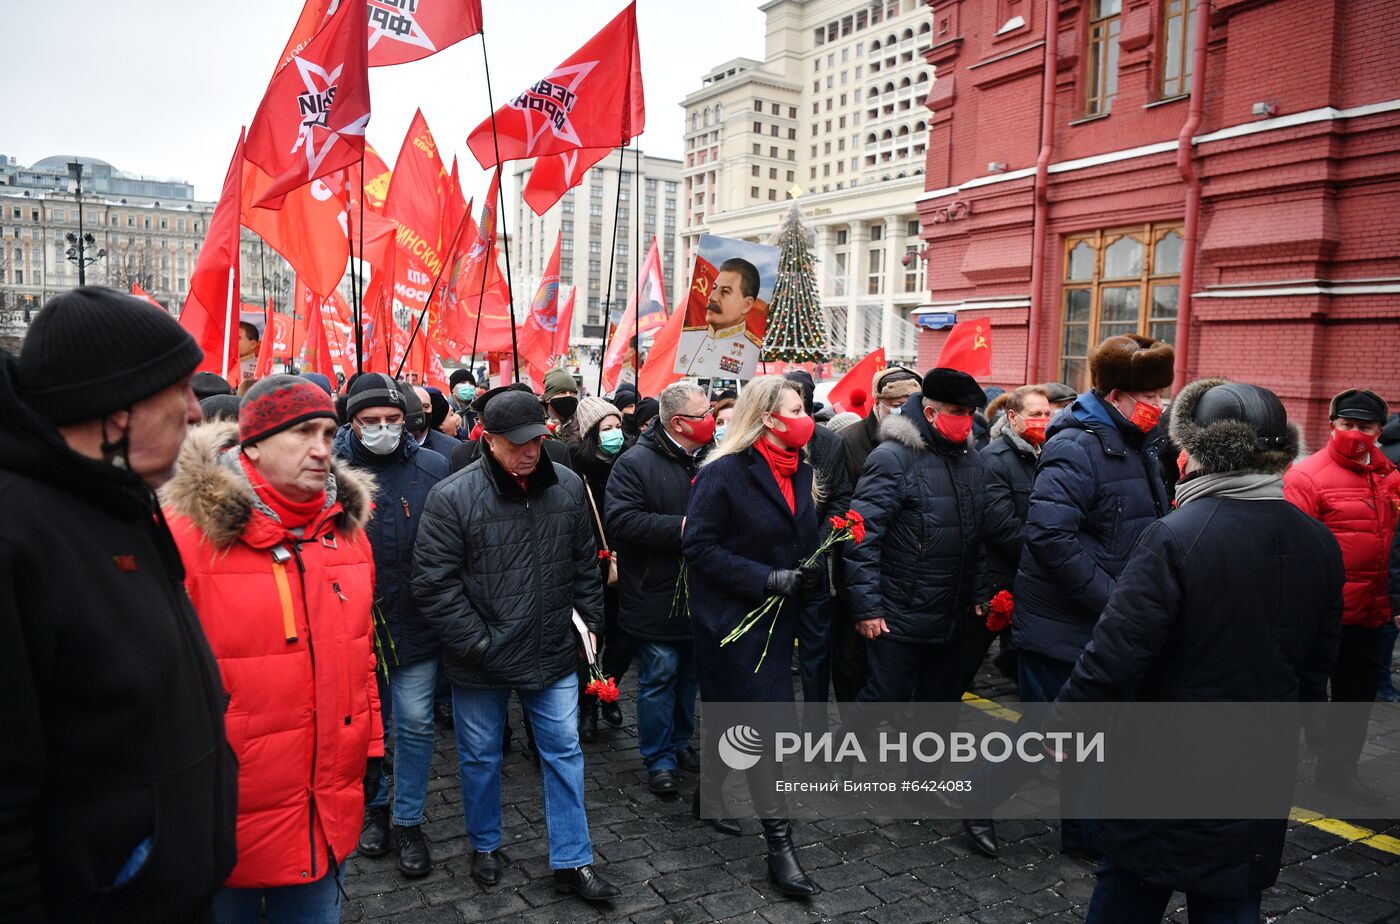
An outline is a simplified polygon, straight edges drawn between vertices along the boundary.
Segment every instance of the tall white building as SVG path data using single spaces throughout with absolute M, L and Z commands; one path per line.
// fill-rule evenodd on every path
M 604 314 L 609 268 L 608 255 L 616 249 L 612 273 L 613 308 L 625 307 L 634 290 L 653 236 L 657 242 L 664 278 L 670 284 L 688 272 L 688 262 L 678 260 L 681 161 L 642 155 L 638 172 L 636 151 L 628 150 L 623 159 L 619 200 L 619 154 L 615 151 L 588 171 L 584 181 L 543 216 L 536 216 L 519 195 L 514 197 L 515 209 L 510 248 L 511 282 L 518 317 L 523 318 L 558 238 L 561 246 L 560 269 L 561 286 L 577 287 L 571 342 L 580 345 L 602 345 L 606 326 Z M 515 162 L 516 190 L 522 190 L 530 174 L 533 162 Z M 688 283 L 678 283 L 682 292 Z
M 910 314 L 926 297 L 915 201 L 922 193 L 928 117 L 924 102 L 934 75 L 922 56 L 931 44 L 931 16 L 923 0 L 772 0 L 761 7 L 767 18 L 765 60 L 736 58 L 714 68 L 684 101 L 686 124 L 681 264 L 687 266 L 702 233 L 764 242 L 780 227 L 793 192 L 815 232 L 819 289 L 830 320 L 833 352 L 857 356 L 884 345 L 891 359 L 914 360 L 918 338 Z

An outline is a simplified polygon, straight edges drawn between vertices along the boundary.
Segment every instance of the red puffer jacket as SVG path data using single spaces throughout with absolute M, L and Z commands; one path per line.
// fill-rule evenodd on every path
M 1392 603 L 1388 595 L 1390 579 L 1390 556 L 1400 502 L 1400 474 L 1378 449 L 1371 453 L 1369 465 L 1343 456 L 1330 444 L 1290 468 L 1284 477 L 1286 498 L 1300 509 L 1322 522 L 1333 532 L 1342 550 L 1345 573 L 1343 625 L 1376 628 L 1392 617 Z
M 373 555 L 363 528 L 371 513 L 372 480 L 342 464 L 335 467 L 336 499 L 296 541 L 259 501 L 237 461 L 237 428 L 231 424 L 208 424 L 193 428 L 181 452 L 178 474 L 161 492 L 167 516 L 187 571 L 186 586 L 215 655 L 230 699 L 225 721 L 228 740 L 239 760 L 237 864 L 225 885 L 238 888 L 286 886 L 317 880 L 354 850 L 362 822 L 366 758 L 384 754 L 370 620 L 374 582 Z

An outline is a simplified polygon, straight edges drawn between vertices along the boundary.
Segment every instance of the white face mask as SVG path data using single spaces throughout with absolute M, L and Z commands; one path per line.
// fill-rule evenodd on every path
M 403 424 L 383 424 L 379 425 L 360 425 L 360 440 L 363 445 L 372 452 L 382 456 L 391 454 L 398 448 L 403 430 Z

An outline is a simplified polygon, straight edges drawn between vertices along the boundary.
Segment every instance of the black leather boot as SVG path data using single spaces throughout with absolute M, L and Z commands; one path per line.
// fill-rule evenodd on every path
M 994 821 L 990 819 L 963 819 L 963 827 L 973 846 L 979 853 L 988 858 L 996 858 L 999 850 Z
M 768 849 L 767 864 L 769 878 L 784 895 L 791 897 L 811 897 L 818 889 L 802 868 L 792 843 L 790 822 L 786 819 L 765 819 L 761 820 Z
M 420 825 L 393 828 L 399 853 L 398 869 L 405 877 L 416 878 L 428 875 L 431 871 L 432 859 Z
M 738 819 L 726 818 L 701 819 L 701 800 L 698 786 L 693 794 L 691 809 L 694 819 L 703 821 L 720 833 L 731 835 L 739 835 L 743 833 Z
M 621 895 L 620 889 L 597 874 L 589 864 L 577 868 L 554 870 L 553 875 L 555 890 L 562 894 L 573 892 L 590 903 L 610 900 Z
M 470 874 L 473 879 L 485 886 L 493 886 L 498 883 L 501 875 L 501 865 L 499 851 L 475 852 L 470 867 Z
M 598 736 L 598 701 L 596 697 L 590 696 L 581 696 L 579 713 L 580 717 L 579 730 L 579 736 L 582 743 L 596 743 Z
M 387 854 L 390 848 L 389 830 L 390 826 L 389 810 L 387 806 L 365 808 L 362 831 L 357 846 L 361 855 L 368 857 L 381 857 Z

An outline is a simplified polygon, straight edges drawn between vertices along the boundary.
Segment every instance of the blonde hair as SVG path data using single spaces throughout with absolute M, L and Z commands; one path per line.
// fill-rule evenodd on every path
M 800 389 L 796 384 L 779 375 L 765 375 L 757 378 L 744 387 L 734 407 L 734 413 L 728 424 L 724 438 L 709 455 L 704 464 L 708 465 L 727 455 L 741 454 L 753 446 L 765 433 L 762 415 L 776 412 L 786 392 L 791 391 L 801 397 Z

